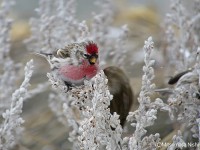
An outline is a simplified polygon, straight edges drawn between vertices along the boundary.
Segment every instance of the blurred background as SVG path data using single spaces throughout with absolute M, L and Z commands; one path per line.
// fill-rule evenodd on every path
M 158 10 L 160 16 L 165 16 L 165 14 L 169 9 L 169 5 L 170 1 L 160 0 L 115 0 L 116 3 L 120 5 L 119 6 L 123 8 L 124 7 L 128 8 L 135 7 L 145 7 L 145 6 L 149 7 L 149 6 L 153 7 Z M 18 18 L 20 19 L 27 20 L 31 17 L 35 16 L 36 14 L 34 11 L 34 9 L 38 7 L 38 0 L 18 0 L 16 4 L 13 9 L 13 11 Z M 98 8 L 92 3 L 95 1 L 91 0 L 77 0 L 78 5 L 77 6 L 77 17 L 81 19 L 88 19 L 91 14 L 92 11 L 98 11 Z
M 143 61 L 143 52 L 142 50 L 144 42 L 151 35 L 155 44 L 155 51 L 152 59 L 156 59 L 155 73 L 156 77 L 155 82 L 158 87 L 162 87 L 166 86 L 166 83 L 169 78 L 168 75 L 164 75 L 164 70 L 163 65 L 164 61 L 162 48 L 165 44 L 163 37 L 164 34 L 163 25 L 166 13 L 169 12 L 170 5 L 170 1 L 160 0 L 115 0 L 117 8 L 113 23 L 114 26 L 120 26 L 124 24 L 128 24 L 129 30 L 129 41 L 133 47 L 132 56 L 133 54 L 134 64 L 132 65 L 127 64 L 128 68 L 123 68 L 130 78 L 131 85 L 135 95 L 135 102 L 132 111 L 138 107 L 137 98 L 141 86 L 141 82 Z M 26 101 L 24 105 L 23 116 L 25 120 L 25 132 L 21 140 L 21 145 L 19 145 L 18 149 L 24 149 L 37 150 L 41 149 L 46 150 L 66 150 L 70 149 L 70 144 L 68 140 L 68 129 L 59 122 L 48 106 L 48 90 Z M 17 1 L 13 8 L 11 16 L 14 20 L 11 34 L 12 38 L 12 46 L 11 55 L 16 62 L 26 62 L 33 57 L 36 63 L 34 75 L 31 81 L 32 87 L 47 80 L 46 73 L 50 71 L 49 65 L 46 61 L 27 52 L 27 49 L 23 41 L 30 36 L 30 28 L 28 22 L 31 17 L 38 17 L 34 9 L 38 7 L 38 0 L 17 0 Z M 98 8 L 93 4 L 93 0 L 77 0 L 77 12 L 76 14 L 78 19 L 90 21 L 93 12 L 99 12 Z M 163 118 L 163 120 L 158 120 L 154 128 L 149 129 L 151 134 L 152 133 L 160 132 L 162 138 L 166 137 L 172 132 L 175 127 L 171 123 L 167 114 L 160 113 L 161 116 L 158 118 Z M 126 130 L 130 130 L 128 126 Z M 154 96 L 158 98 L 158 95 Z

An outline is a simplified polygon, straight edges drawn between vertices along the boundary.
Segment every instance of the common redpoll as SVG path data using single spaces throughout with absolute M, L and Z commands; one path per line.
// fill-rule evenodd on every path
M 198 84 L 199 79 L 199 75 L 197 74 L 198 73 L 193 70 L 195 69 L 189 68 L 188 70 L 181 72 L 177 74 L 169 79 L 168 84 L 172 85 L 176 84 L 175 87 L 176 88 L 180 87 L 184 85 L 188 85 L 193 83 L 194 84 Z M 165 93 L 169 93 L 170 94 L 174 92 L 173 89 L 167 88 L 163 88 L 165 89 L 155 89 L 155 92 Z
M 168 80 L 168 84 L 172 85 L 178 82 L 182 82 L 182 81 L 190 79 L 191 78 L 187 78 L 190 77 L 190 76 L 192 69 L 191 68 L 187 70 L 177 74 L 175 76 L 171 77 L 169 81 Z M 189 76 L 188 75 L 187 73 L 189 73 Z
M 66 48 L 56 50 L 55 52 L 49 54 L 41 52 L 40 55 L 45 56 L 49 63 L 51 67 L 52 73 L 55 73 L 59 78 L 63 80 L 68 87 L 79 85 L 83 84 L 85 79 L 89 80 L 90 79 L 96 75 L 99 69 L 98 56 L 98 48 L 96 44 L 90 41 L 89 42 L 75 43 L 70 44 L 65 47 Z
M 62 79 L 68 87 L 82 85 L 85 79 L 88 80 L 95 76 L 99 69 L 98 53 L 98 49 L 97 45 L 93 42 L 89 41 L 90 42 L 75 43 L 67 45 L 64 49 L 59 49 L 52 54 L 40 53 L 40 55 L 45 56 L 47 60 L 48 60 L 52 70 L 52 73 L 56 73 L 56 75 Z M 130 109 L 133 100 L 133 96 L 130 84 L 128 78 L 121 69 L 112 66 L 105 69 L 104 68 L 104 72 L 108 79 L 108 85 L 110 93 L 113 95 L 113 100 L 111 101 L 110 108 L 111 113 L 116 112 L 120 117 L 120 124 L 123 126 Z
M 176 75 L 173 78 L 169 79 L 174 81 L 174 85 L 176 83 L 175 89 L 176 88 L 184 86 L 186 87 L 187 85 L 187 88 L 191 88 L 191 85 L 196 87 L 196 91 L 193 91 L 193 96 L 196 98 L 200 99 L 200 95 L 199 82 L 199 74 L 195 70 L 190 68 L 190 69 L 187 70 Z M 167 82 L 170 84 L 169 82 L 171 81 Z
M 126 119 L 127 116 L 131 108 L 134 98 L 134 97 L 129 80 L 125 73 L 120 69 L 117 67 L 112 66 L 104 69 L 104 72 L 108 79 L 108 85 L 110 93 L 113 95 L 113 100 L 111 100 L 110 107 L 110 109 L 111 113 L 116 112 L 117 112 L 118 115 L 120 115 L 119 120 L 120 118 L 120 123 L 122 126 L 123 127 L 125 123 Z

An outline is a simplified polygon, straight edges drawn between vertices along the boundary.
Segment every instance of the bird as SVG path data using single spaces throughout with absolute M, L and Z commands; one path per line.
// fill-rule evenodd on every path
M 103 70 L 108 80 L 108 88 L 110 92 L 113 96 L 113 98 L 110 103 L 110 111 L 112 115 L 114 111 L 115 112 L 120 115 L 119 117 L 121 126 L 123 127 L 124 126 L 126 122 L 126 118 L 129 113 L 129 112 L 134 101 L 134 94 L 132 89 L 130 83 L 129 79 L 123 71 L 123 70 L 119 68 L 114 66 L 109 66 L 111 67 L 108 67 Z
M 169 85 L 175 85 L 173 89 L 169 88 L 157 89 L 153 90 L 156 92 L 163 93 L 172 94 L 174 93 L 174 89 L 178 88 L 184 86 L 184 85 L 188 85 L 193 84 L 198 85 L 199 81 L 199 76 L 197 72 L 193 70 L 195 69 L 193 68 L 188 68 L 188 69 L 178 73 L 169 79 L 168 82 Z
M 188 81 L 191 79 L 189 78 L 195 76 L 195 74 L 191 72 L 194 70 L 191 68 L 190 68 L 186 70 L 179 73 L 178 73 L 169 79 L 168 83 L 169 85 L 173 85 L 177 83 L 178 85 L 184 82 L 185 83 L 189 83 L 193 81 L 194 80 Z
M 168 81 L 168 84 L 176 84 L 175 88 L 181 87 L 183 86 L 187 86 L 185 87 L 190 88 L 191 86 L 192 85 L 196 87 L 197 88 L 195 92 L 194 90 L 193 96 L 198 99 L 200 99 L 200 95 L 199 82 L 199 75 L 197 71 L 193 68 L 190 68 L 186 70 L 177 74 Z
M 82 85 L 84 82 L 84 80 L 88 80 L 95 76 L 99 70 L 98 53 L 98 48 L 96 44 L 92 41 L 86 41 L 88 42 L 72 43 L 68 44 L 65 48 L 61 48 L 56 50 L 52 53 L 47 53 L 41 52 L 38 54 L 46 58 L 50 65 L 50 66 L 52 73 L 56 74 L 65 84 L 68 88 L 69 89 L 74 86 Z
M 50 65 L 52 72 L 56 73 L 56 74 L 65 84 L 69 90 L 73 87 L 79 86 L 84 84 L 84 80 L 89 80 L 95 76 L 100 70 L 98 57 L 99 53 L 99 49 L 96 43 L 92 41 L 85 41 L 87 42 L 73 43 L 69 44 L 63 48 L 55 50 L 53 53 L 47 53 L 41 52 L 38 54 L 46 58 Z M 108 88 L 113 98 L 111 101 L 109 108 L 112 115 L 115 111 L 119 115 L 120 123 L 123 128 L 126 118 L 129 113 L 134 98 L 130 83 L 128 78 L 124 72 L 120 68 L 113 66 L 111 66 L 104 69 L 103 70 L 108 80 Z

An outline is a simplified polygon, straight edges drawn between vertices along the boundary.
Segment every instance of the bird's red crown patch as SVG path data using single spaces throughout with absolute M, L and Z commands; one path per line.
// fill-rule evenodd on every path
M 96 44 L 92 42 L 88 42 L 87 46 L 86 44 L 86 49 L 88 54 L 94 54 L 98 53 L 98 48 Z

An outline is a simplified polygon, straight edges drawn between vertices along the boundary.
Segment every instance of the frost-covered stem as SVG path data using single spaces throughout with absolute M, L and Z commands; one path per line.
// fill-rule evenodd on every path
M 200 18 L 199 12 L 196 14 L 192 14 L 192 15 L 188 13 L 186 8 L 183 5 L 181 0 L 174 0 L 176 1 L 171 1 L 171 13 L 167 15 L 167 20 L 166 18 L 167 24 L 167 29 L 166 33 L 168 45 L 167 47 L 167 51 L 169 59 L 169 63 L 173 64 L 176 68 L 174 68 L 178 71 L 182 71 L 187 69 L 192 66 L 195 61 L 194 56 L 194 49 L 196 49 L 199 44 L 197 41 L 199 36 L 195 29 L 196 24 L 198 24 L 199 16 Z
M 51 109 L 56 115 L 58 119 L 63 125 L 67 127 L 71 127 L 72 128 L 69 134 L 69 138 L 68 138 L 71 143 L 72 141 L 73 147 L 73 149 L 80 149 L 79 146 L 78 136 L 80 135 L 79 132 L 79 127 L 80 113 L 74 105 L 72 105 L 72 101 L 69 95 L 65 93 L 61 93 L 57 94 L 50 94 L 49 99 L 49 106 Z
M 73 143 L 73 149 L 79 149 L 79 143 L 78 136 L 80 136 L 79 129 L 79 125 L 80 127 L 79 123 L 81 119 L 80 115 L 81 113 L 71 104 L 72 102 L 70 97 L 66 98 L 68 99 L 66 103 L 66 100 L 65 103 L 63 104 L 64 114 L 66 119 L 67 117 L 67 122 L 65 122 L 65 124 L 67 123 L 68 125 L 68 126 L 72 127 L 72 129 L 70 133 L 69 134 L 69 141 Z
M 115 112 L 112 116 L 110 113 L 110 109 L 108 108 L 112 99 L 112 95 L 110 95 L 107 84 L 108 81 L 105 76 L 102 70 L 90 81 L 85 83 L 85 86 L 90 89 L 92 93 L 91 98 L 88 102 L 89 105 L 85 105 L 83 110 L 82 111 L 84 118 L 80 125 L 81 137 L 80 135 L 78 139 L 79 139 L 81 143 L 80 148 L 83 149 L 99 149 L 99 147 L 104 146 L 109 150 L 112 149 L 117 149 L 115 150 L 121 149 L 122 138 L 121 140 L 122 129 L 120 125 L 119 116 Z
M 199 38 L 198 30 L 199 28 L 199 16 L 200 18 L 199 11 L 199 0 L 197 3 L 193 3 L 197 9 L 194 8 L 193 12 L 188 13 L 181 0 L 176 0 L 171 2 L 173 5 L 171 14 L 168 14 L 169 27 L 173 33 L 177 34 L 168 34 L 168 38 L 174 39 L 169 41 L 167 50 L 169 50 L 173 59 L 175 60 L 174 63 L 177 72 L 181 72 L 187 70 L 189 67 L 194 69 L 182 76 L 178 81 L 174 88 L 174 93 L 169 97 L 168 101 L 171 107 L 174 111 L 174 113 L 178 113 L 177 119 L 183 123 L 188 127 L 190 127 L 194 137 L 198 138 L 198 123 L 197 118 L 198 120 L 199 106 L 199 98 L 200 76 L 200 67 L 199 58 L 200 48 L 198 48 L 199 44 L 198 40 Z M 172 60 L 169 58 L 169 62 Z M 173 55 L 177 57 L 173 57 Z
M 65 97 L 60 94 L 59 95 L 54 93 L 50 93 L 49 96 L 48 100 L 49 102 L 49 106 L 51 109 L 53 113 L 55 113 L 56 116 L 59 122 L 61 122 L 64 126 L 68 126 L 66 122 L 67 122 L 65 116 L 63 114 L 63 109 L 64 97 L 66 100 L 66 97 Z M 70 114 L 69 116 L 71 117 Z
M 113 55 L 114 57 L 112 61 L 114 65 L 115 64 L 117 66 L 121 66 L 125 65 L 122 63 L 125 61 L 127 52 L 128 52 L 127 50 L 126 43 L 125 43 L 128 38 L 128 29 L 127 25 L 123 25 L 125 26 L 122 26 L 121 30 L 122 30 L 120 34 L 118 40 L 117 38 L 117 43 L 118 43 L 115 48 L 115 52 L 113 52 Z
M 85 20 L 83 21 L 79 24 L 80 37 L 78 38 L 78 42 L 83 42 L 85 40 L 90 40 L 88 39 L 92 40 L 89 38 L 91 38 L 89 33 L 89 29 L 87 25 Z
M 151 82 L 154 78 L 154 69 L 152 68 L 153 64 L 154 66 L 155 60 L 151 60 L 151 54 L 153 50 L 153 44 L 152 37 L 149 37 L 147 41 L 145 41 L 144 50 L 145 56 L 144 60 L 145 66 L 144 64 L 143 69 L 144 75 L 142 77 L 142 85 L 139 99 L 142 98 L 142 93 L 144 93 L 146 95 L 150 95 L 152 91 L 155 87 L 155 84 L 152 84 Z
M 76 87 L 73 87 L 70 91 L 66 91 L 65 85 L 58 79 L 52 74 L 48 74 L 49 79 L 54 87 L 65 95 L 65 100 L 63 101 L 64 111 L 64 115 L 66 116 L 68 124 L 74 129 L 70 134 L 69 140 L 73 142 L 74 147 L 81 149 L 97 149 L 102 146 L 106 147 L 106 149 L 121 149 L 122 143 L 121 135 L 122 133 L 122 129 L 120 124 L 119 115 L 115 114 L 111 115 L 109 107 L 112 97 L 108 89 L 106 76 L 104 74 L 102 70 L 96 76 L 89 81 L 85 81 L 84 85 Z M 75 107 L 78 108 L 78 116 L 75 112 Z M 61 117 L 62 113 L 56 113 Z
M 114 39 L 110 38 L 109 36 L 109 32 L 111 25 L 113 21 L 113 18 L 115 14 L 115 6 L 112 0 L 104 0 L 98 1 L 100 0 L 95 0 L 95 2 L 99 8 L 103 11 L 100 12 L 102 13 L 94 14 L 93 21 L 91 29 L 91 33 L 93 40 L 97 42 L 99 46 L 101 51 L 100 56 L 100 65 L 105 65 L 106 61 L 107 61 L 106 59 L 110 57 L 111 53 L 111 52 L 115 51 L 115 53 L 117 53 L 115 47 L 120 46 L 120 43 L 116 40 L 120 37 L 114 37 Z
M 184 10 L 180 2 L 180 0 L 177 0 L 175 3 L 177 4 L 173 7 L 177 10 L 177 15 L 179 16 L 178 19 L 178 24 L 180 37 L 185 37 L 183 38 L 179 38 L 179 41 L 178 41 L 180 44 L 180 53 L 182 53 L 183 65 L 186 66 L 187 66 L 186 63 L 186 49 L 185 45 L 188 37 L 187 38 L 188 34 L 185 34 L 184 24 L 185 22 L 183 15 Z
M 196 71 L 199 78 L 198 85 L 200 88 L 200 47 L 198 47 L 196 53 L 196 58 L 195 71 Z
M 51 0 L 40 0 L 39 3 L 39 8 L 36 9 L 39 18 L 31 18 L 30 21 L 31 30 L 32 34 L 30 38 L 25 41 L 27 43 L 28 49 L 32 51 L 36 51 L 51 52 L 58 48 L 64 47 L 66 43 L 69 43 L 75 40 L 75 39 L 80 36 L 77 34 L 77 30 L 79 26 L 75 18 L 74 19 L 75 9 L 75 0 L 64 1 L 64 0 L 55 1 Z
M 10 49 L 10 32 L 12 20 L 7 18 L 9 17 L 8 16 L 10 12 L 11 7 L 14 3 L 16 1 L 12 0 L 4 0 L 1 2 L 0 11 L 0 30 L 1 28 L 0 35 L 0 65 L 1 63 L 3 64 L 6 59 L 9 55 Z
M 72 127 L 72 131 L 69 134 L 69 141 L 73 143 L 73 149 L 80 149 L 79 146 L 78 136 L 80 135 L 79 130 L 79 123 L 80 119 L 82 119 L 80 115 L 81 113 L 78 111 L 73 102 L 73 100 L 71 97 L 72 95 L 66 86 L 56 75 L 52 73 L 48 73 L 47 76 L 52 85 L 53 88 L 57 94 L 51 93 L 49 96 L 49 106 L 51 109 L 56 115 L 58 119 L 64 126 L 68 126 Z
M 29 82 L 33 72 L 33 60 L 30 60 L 26 65 L 24 71 L 25 69 L 25 76 L 24 80 L 21 85 L 20 88 L 15 91 L 12 95 L 12 99 L 10 108 L 5 111 L 2 116 L 3 116 L 4 120 L 3 124 L 1 125 L 0 132 L 0 149 L 5 150 L 12 148 L 16 143 L 17 141 L 18 135 L 21 134 L 23 128 L 21 126 L 24 122 L 20 115 L 22 112 L 23 102 L 25 96 L 26 96 L 28 85 L 29 87 Z
M 198 77 L 199 81 L 198 79 L 198 87 L 200 87 L 200 47 L 198 47 L 197 51 L 197 55 L 195 69 L 197 71 Z M 196 120 L 198 128 L 199 135 L 198 133 L 199 144 L 200 146 L 200 105 L 198 109 L 199 111 L 198 112 L 198 116 Z M 200 147 L 198 147 L 199 148 L 200 150 Z
M 199 134 L 198 132 L 198 138 L 199 144 L 200 146 L 200 110 L 199 113 L 198 117 L 196 121 L 197 121 L 198 129 Z
M 49 82 L 44 82 L 46 83 L 41 83 L 37 85 L 34 89 L 29 90 L 29 91 L 30 92 L 26 93 L 25 100 L 27 100 L 27 99 L 32 97 L 47 90 L 47 89 L 49 86 L 50 85 Z
M 13 60 L 9 57 L 10 49 L 10 32 L 12 21 L 9 17 L 8 18 L 10 11 L 12 5 L 14 1 L 10 0 L 3 0 L 0 4 L 0 99 L 3 101 L 0 101 L 0 112 L 1 112 L 8 108 L 10 100 L 11 99 L 10 96 L 13 91 L 14 84 L 15 80 L 16 77 L 14 77 L 15 73 L 15 66 Z M 9 96 L 9 100 L 8 98 Z
M 152 94 L 153 90 L 156 86 L 150 82 L 154 79 L 154 71 L 152 67 L 153 66 L 155 61 L 150 59 L 151 53 L 153 49 L 153 44 L 152 37 L 149 37 L 147 41 L 145 41 L 144 50 L 145 55 L 144 60 L 145 65 L 143 67 L 144 74 L 142 77 L 142 85 L 140 93 L 138 99 L 139 104 L 139 108 L 134 112 L 130 112 L 127 119 L 129 121 L 136 121 L 136 123 L 132 123 L 131 125 L 136 128 L 136 129 L 132 137 L 130 138 L 129 143 L 129 148 L 132 149 L 136 150 L 140 150 L 144 149 L 147 145 L 146 146 L 144 141 L 150 141 L 150 139 L 152 143 L 150 147 L 148 148 L 154 149 L 156 146 L 155 142 L 160 139 L 159 138 L 159 134 L 151 135 L 148 137 L 143 137 L 146 133 L 147 132 L 145 128 L 154 124 L 154 120 L 158 117 L 156 117 L 157 111 L 158 108 L 162 106 L 159 105 L 164 105 L 161 99 L 155 101 L 155 103 L 151 103 L 151 100 L 149 96 Z M 154 106 L 152 105 L 157 105 L 159 106 Z
M 174 88 L 174 90 L 173 94 L 169 97 L 168 101 L 170 105 L 170 106 L 174 111 L 174 113 L 178 113 L 177 118 L 178 121 L 182 121 L 180 122 L 190 128 L 192 133 L 193 133 L 193 137 L 199 138 L 198 137 L 198 122 L 197 120 L 199 116 L 198 117 L 199 109 L 199 91 L 200 83 L 199 85 L 200 73 L 200 66 L 199 55 L 200 49 L 199 47 L 195 53 L 196 54 L 194 58 L 196 58 L 196 62 L 192 70 L 181 77 L 178 81 Z

